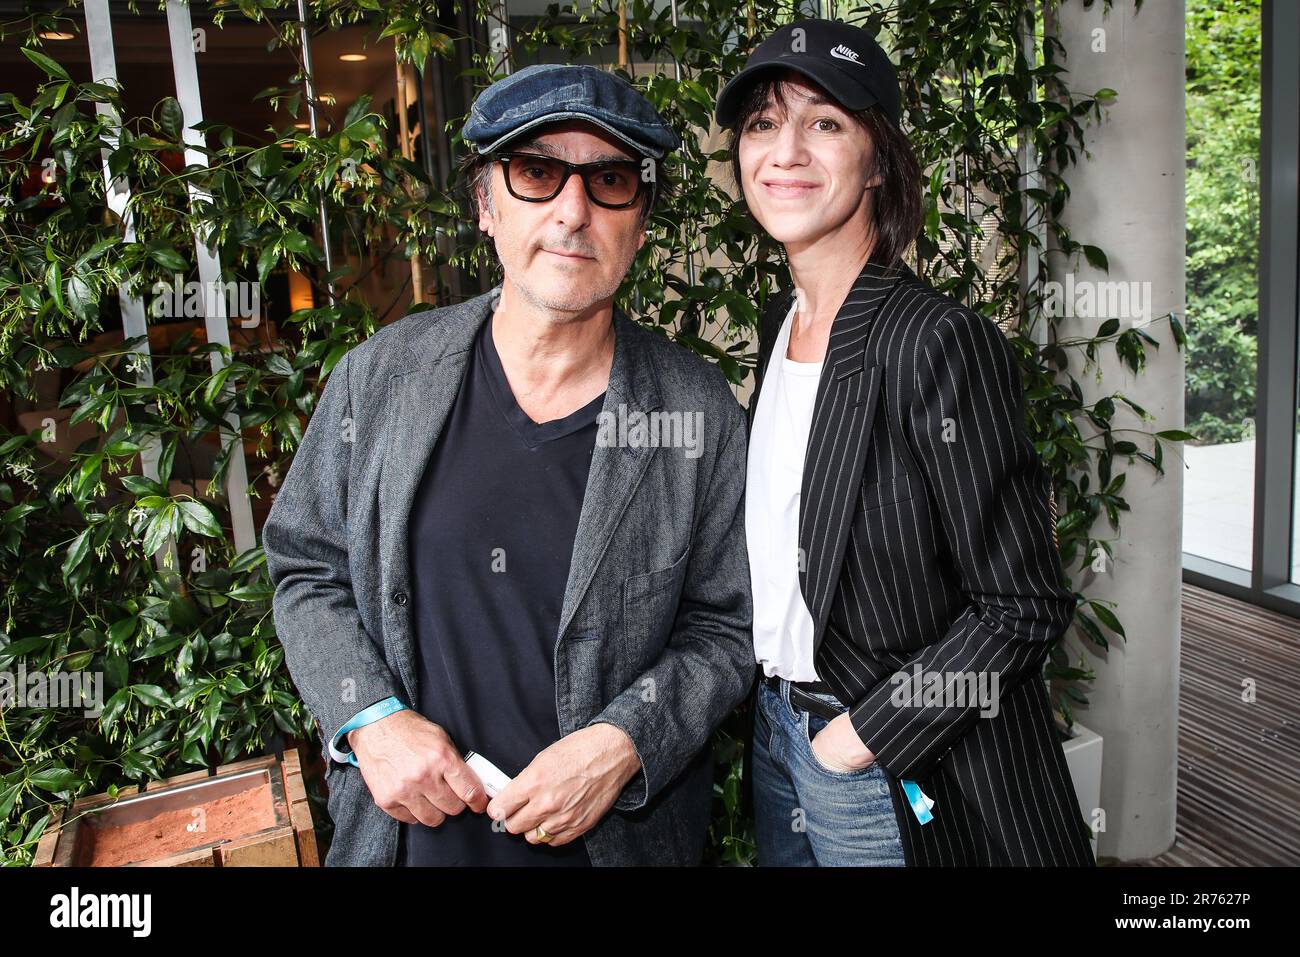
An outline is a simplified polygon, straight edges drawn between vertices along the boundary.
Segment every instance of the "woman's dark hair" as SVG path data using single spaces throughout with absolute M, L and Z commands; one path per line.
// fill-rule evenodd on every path
M 876 241 L 869 261 L 889 267 L 905 253 L 920 231 L 923 219 L 921 169 L 911 144 L 904 133 L 877 105 L 861 111 L 848 111 L 870 136 L 874 149 L 874 173 L 882 177 L 873 201 L 873 225 Z M 743 197 L 738 141 L 751 120 L 762 111 L 770 96 L 779 109 L 786 109 L 785 81 L 778 76 L 757 80 L 742 102 L 729 144 L 733 181 Z M 823 95 L 834 101 L 824 90 Z

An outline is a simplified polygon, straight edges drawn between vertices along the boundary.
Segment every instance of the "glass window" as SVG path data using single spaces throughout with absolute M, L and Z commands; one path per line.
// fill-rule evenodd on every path
M 1186 198 L 1187 288 L 1186 427 L 1198 439 L 1185 445 L 1184 552 L 1247 570 L 1252 562 L 1256 450 L 1255 443 L 1258 301 L 1261 0 L 1186 0 Z

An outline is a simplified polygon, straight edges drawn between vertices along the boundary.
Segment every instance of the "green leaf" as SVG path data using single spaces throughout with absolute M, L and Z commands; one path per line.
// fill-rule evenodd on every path
M 0 515 L 0 524 L 12 524 L 19 521 L 27 515 L 31 513 L 39 510 L 39 506 L 31 502 L 23 502 L 6 510 L 2 517 Z
M 1103 648 L 1108 648 L 1109 644 L 1103 633 L 1094 621 L 1082 612 L 1077 612 L 1073 621 L 1084 632 L 1086 636 Z
M 80 671 L 89 665 L 95 654 L 94 650 L 88 650 L 68 656 L 64 661 L 63 666 L 66 670 L 75 672 Z
M 86 557 L 90 550 L 92 528 L 86 527 L 73 541 L 69 548 L 61 569 L 64 582 L 68 582 L 73 572 Z
M 66 315 L 68 311 L 63 297 L 61 265 L 56 261 L 50 264 L 45 275 L 47 290 L 54 301 L 57 309 Z
M 29 785 L 53 792 L 68 790 L 81 780 L 76 772 L 60 764 L 56 764 L 31 774 L 28 779 Z
M 120 240 L 118 236 L 111 236 L 93 244 L 91 248 L 81 255 L 74 264 L 75 268 L 80 269 L 97 259 L 107 250 L 119 244 Z
M 296 231 L 289 231 L 282 236 L 281 240 L 285 248 L 312 261 L 318 261 L 322 258 L 319 250 L 313 242 L 303 233 Z
M 258 269 L 259 283 L 264 286 L 268 276 L 278 263 L 280 253 L 278 246 L 274 243 L 267 243 L 260 253 L 258 260 Z
M 275 420 L 283 431 L 292 437 L 295 445 L 301 442 L 302 436 L 302 426 L 298 417 L 292 410 L 284 409 L 275 416 Z
M 159 496 L 165 495 L 165 491 L 161 484 L 145 476 L 139 475 L 125 475 L 121 480 L 125 488 L 133 494 Z
M 203 708 L 203 717 L 208 726 L 209 731 L 214 728 L 219 716 L 224 700 L 220 695 L 214 691 L 209 697 Z
M 144 684 L 131 685 L 129 689 L 133 696 L 150 706 L 157 707 L 171 707 L 172 703 L 163 688 L 156 685 Z
M 246 694 L 252 689 L 236 674 L 229 674 L 222 682 L 222 688 L 227 694 L 236 696 Z
M 0 457 L 6 457 L 10 455 L 17 449 L 26 444 L 32 443 L 31 435 L 18 435 L 10 438 L 0 445 Z
M 250 158 L 248 166 L 249 170 L 254 176 L 264 179 L 274 176 L 282 167 L 283 155 L 281 149 L 274 143 L 256 151 Z
M 88 322 L 94 318 L 97 312 L 97 304 L 91 286 L 82 276 L 74 274 L 68 278 L 65 284 L 65 289 L 72 312 L 80 320 Z
M 169 653 L 184 642 L 184 636 L 178 635 L 172 635 L 150 643 L 136 656 L 135 660 L 140 661 L 148 660 Z
M 1126 637 L 1123 627 L 1111 609 L 1094 601 L 1089 603 L 1097 618 L 1109 629 L 1122 637 Z
M 143 540 L 143 548 L 146 555 L 153 556 L 166 542 L 172 531 L 173 524 L 178 514 L 175 504 L 167 504 L 154 515 L 147 528 Z
M 169 481 L 176 452 L 180 441 L 174 437 L 165 445 L 159 458 L 157 470 L 160 482 L 165 484 Z
M 35 50 L 22 46 L 21 51 L 27 59 L 45 72 L 49 76 L 62 80 L 71 82 L 71 78 L 67 71 L 51 58 Z
M 10 814 L 22 787 L 22 781 L 18 781 L 6 788 L 0 789 L 0 822 L 6 822 Z
M 14 641 L 0 649 L 0 659 L 13 659 L 29 653 L 50 643 L 50 636 L 38 635 Z
M 191 740 L 186 743 L 182 749 L 182 758 L 188 763 L 192 765 L 204 765 L 206 762 L 198 740 Z
M 224 386 L 232 371 L 232 365 L 225 365 L 219 371 L 209 378 L 204 391 L 204 400 L 208 405 L 213 405 L 219 397 Z
M 241 601 L 249 602 L 266 601 L 273 597 L 275 591 L 274 587 L 266 584 L 243 586 L 233 589 L 228 593 L 230 598 Z
M 127 641 L 135 635 L 135 629 L 139 628 L 140 622 L 139 616 L 131 615 L 130 618 L 120 618 L 108 626 L 108 643 L 117 646 L 125 646 Z
M 241 573 L 249 571 L 265 563 L 266 558 L 264 549 L 258 545 L 238 555 L 230 567 L 231 573 Z
M 165 97 L 161 103 L 161 126 L 163 130 L 171 139 L 179 141 L 183 130 L 184 122 L 184 114 L 179 102 L 173 97 Z
M 1109 271 L 1108 260 L 1103 250 L 1098 247 L 1086 244 L 1081 247 L 1087 261 L 1092 267 Z
M 222 529 L 211 511 L 206 504 L 195 500 L 182 500 L 178 504 L 185 527 L 198 534 L 214 538 L 222 538 Z
M 106 703 L 99 719 L 100 727 L 105 731 L 110 730 L 120 718 L 130 700 L 129 688 L 123 687 L 112 695 Z
M 343 342 L 334 346 L 326 356 L 321 365 L 320 374 L 323 378 L 328 376 L 332 371 L 334 367 L 349 350 L 351 347 Z
M 378 39 L 382 40 L 394 35 L 404 35 L 418 30 L 420 26 L 416 20 L 410 19 L 398 19 L 388 23 L 379 36 Z
M 189 265 L 188 261 L 176 251 L 172 245 L 163 241 L 155 241 L 148 244 L 148 249 L 150 257 L 166 268 L 175 272 L 183 272 L 188 269 Z

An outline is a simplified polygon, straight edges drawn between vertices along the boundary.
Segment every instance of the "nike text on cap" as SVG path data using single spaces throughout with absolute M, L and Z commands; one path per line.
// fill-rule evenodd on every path
M 871 35 L 861 28 L 840 22 L 821 19 L 807 19 L 781 27 L 753 51 L 742 70 L 725 85 L 718 99 L 715 116 L 720 127 L 730 127 L 736 122 L 741 103 L 759 74 L 793 70 L 818 84 L 846 110 L 857 111 L 878 104 L 896 125 L 900 122 L 901 100 L 896 70 L 886 54 Z

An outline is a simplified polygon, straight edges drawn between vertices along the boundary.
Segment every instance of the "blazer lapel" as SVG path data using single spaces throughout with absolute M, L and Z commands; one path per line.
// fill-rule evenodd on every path
M 834 319 L 817 391 L 802 477 L 799 526 L 801 589 L 814 622 L 814 655 L 819 650 L 835 589 L 840 577 L 851 522 L 865 462 L 883 373 L 866 347 L 872 321 L 902 272 L 867 262 Z
M 606 422 L 615 425 L 626 416 L 629 423 L 662 406 L 656 376 L 635 339 L 644 333 L 620 309 L 614 308 L 615 353 L 605 398 L 598 420 L 598 431 L 579 519 L 557 635 L 557 645 L 568 629 L 615 531 L 644 475 L 655 449 L 651 447 L 636 447 L 603 441 L 600 437 Z
M 475 335 L 497 304 L 500 286 L 487 293 L 448 309 L 405 344 L 409 359 L 390 374 L 386 448 L 383 452 L 378 490 L 379 504 L 380 549 L 384 568 L 409 570 L 408 531 L 414 496 L 430 455 L 440 435 L 462 383 Z M 418 699 L 417 672 L 411 628 L 393 630 L 392 650 L 411 700 Z M 404 571 L 400 580 L 409 580 L 409 572 Z

